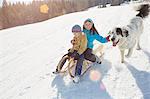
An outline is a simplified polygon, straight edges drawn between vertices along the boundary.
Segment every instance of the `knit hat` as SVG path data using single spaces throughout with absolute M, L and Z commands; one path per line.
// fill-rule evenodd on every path
M 89 21 L 87 22 L 93 23 L 92 19 L 89 18 L 84 21 L 86 22 Z
M 72 32 L 82 32 L 81 27 L 78 25 L 74 25 L 72 28 Z

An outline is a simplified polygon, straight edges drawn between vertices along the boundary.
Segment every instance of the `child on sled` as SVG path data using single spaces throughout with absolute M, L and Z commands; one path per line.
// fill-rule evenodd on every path
M 73 81 L 77 83 L 78 82 L 79 82 L 81 76 L 82 68 L 84 60 L 87 60 L 93 63 L 96 63 L 101 64 L 102 62 L 102 57 L 100 57 L 93 53 L 96 52 L 101 52 L 101 49 L 103 49 L 99 47 L 97 51 L 95 49 L 95 51 L 93 50 L 94 46 L 94 41 L 96 40 L 100 42 L 101 43 L 106 43 L 110 41 L 110 36 L 108 35 L 107 37 L 103 37 L 100 35 L 95 27 L 94 23 L 91 19 L 87 18 L 89 19 L 86 19 L 83 25 L 83 33 L 86 35 L 87 39 L 87 48 L 79 58 L 77 61 L 75 73 L 75 77 L 74 77 Z
M 83 33 L 82 32 L 81 27 L 78 25 L 74 25 L 72 28 L 72 32 L 74 35 L 73 39 L 71 40 L 72 48 L 69 49 L 67 54 L 64 55 L 61 59 L 58 64 L 55 72 L 52 72 L 55 74 L 60 73 L 66 61 L 71 59 L 72 57 L 74 60 L 78 60 L 81 54 L 86 50 L 87 46 L 87 39 L 85 34 Z

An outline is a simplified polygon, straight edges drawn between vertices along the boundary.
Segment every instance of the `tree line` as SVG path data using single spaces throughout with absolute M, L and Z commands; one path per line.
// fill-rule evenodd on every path
M 29 3 L 22 2 L 10 3 L 5 0 L 3 0 L 3 3 L 1 7 L 0 8 L 0 29 L 4 29 L 17 26 L 34 23 L 39 22 L 55 17 L 66 14 L 79 11 L 82 11 L 88 8 L 99 4 L 100 0 L 45 0 L 39 1 L 41 0 L 35 1 L 35 0 Z M 48 9 L 47 13 L 45 13 L 41 12 L 41 7 L 42 5 L 44 7 L 42 9 L 46 9 L 45 7 L 47 7 L 47 11 Z

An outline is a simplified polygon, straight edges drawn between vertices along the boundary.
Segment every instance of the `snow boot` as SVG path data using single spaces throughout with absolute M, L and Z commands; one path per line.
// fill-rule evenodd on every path
M 79 83 L 80 79 L 80 77 L 79 76 L 75 76 L 73 79 L 74 84 L 75 83 Z

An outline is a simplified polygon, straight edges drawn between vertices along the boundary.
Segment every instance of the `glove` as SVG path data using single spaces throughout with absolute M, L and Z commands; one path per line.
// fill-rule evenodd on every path
M 78 42 L 77 37 L 74 37 L 71 41 L 72 46 L 73 45 L 77 44 L 77 40 Z
M 71 44 L 74 45 L 75 44 L 75 40 L 71 40 Z
M 110 40 L 110 35 L 106 37 L 107 41 L 109 42 Z

